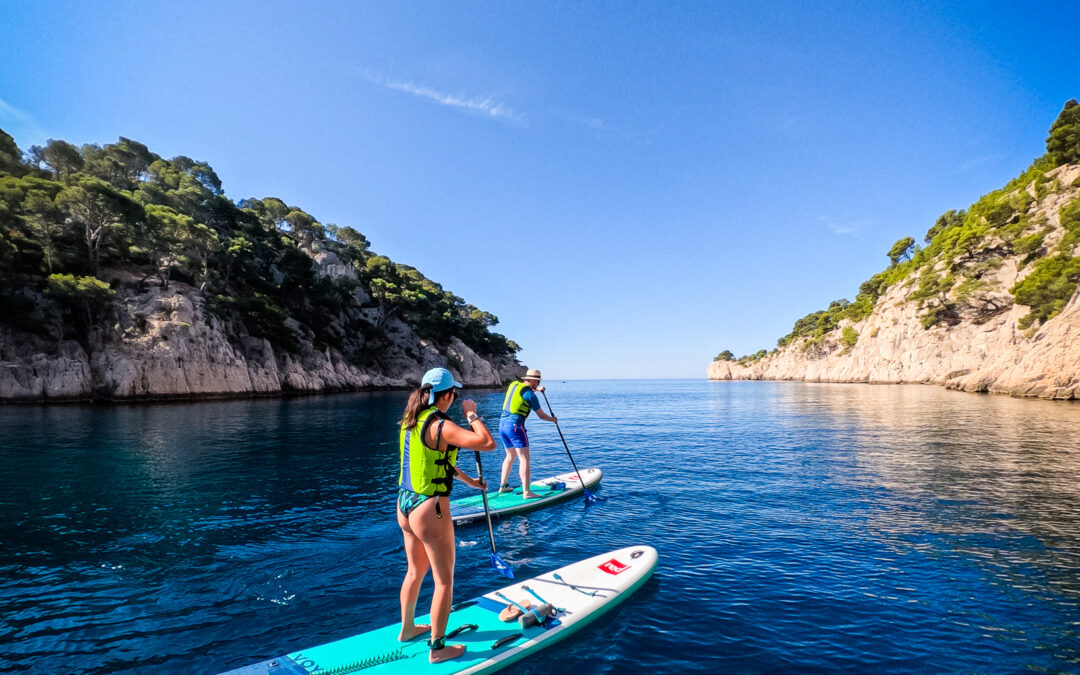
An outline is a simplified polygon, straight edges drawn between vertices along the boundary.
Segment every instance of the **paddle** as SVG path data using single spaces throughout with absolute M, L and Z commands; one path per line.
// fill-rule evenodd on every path
M 496 570 L 508 578 L 513 579 L 514 577 L 513 571 L 510 566 L 499 557 L 496 551 L 490 514 L 485 485 L 482 489 L 482 497 L 489 535 L 489 540 L 491 548 L 491 564 Z M 481 462 L 480 451 L 474 451 L 478 474 L 481 481 L 483 481 L 484 476 Z
M 592 505 L 598 499 L 586 488 L 584 488 L 584 477 L 578 469 L 566 442 L 557 420 L 555 422 L 559 435 L 571 461 L 576 474 L 582 483 L 586 506 Z M 555 417 L 549 401 L 546 395 L 546 391 L 542 391 L 543 396 L 548 408 L 548 414 Z

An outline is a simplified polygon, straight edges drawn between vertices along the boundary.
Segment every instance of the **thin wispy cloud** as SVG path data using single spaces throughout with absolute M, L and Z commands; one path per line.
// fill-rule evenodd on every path
M 43 141 L 46 134 L 34 118 L 30 115 L 0 99 L 0 128 L 4 128 L 11 136 L 25 140 L 29 138 L 30 142 L 39 143 Z
M 406 93 L 425 99 L 440 105 L 489 116 L 495 119 L 512 121 L 520 119 L 520 114 L 508 105 L 490 96 L 473 96 L 463 93 L 453 94 L 440 91 L 426 85 L 404 81 L 392 80 L 370 73 L 364 75 L 369 81 L 389 89 Z
M 0 99 L 0 121 L 18 123 L 24 125 L 34 124 L 32 118 L 27 114 L 12 106 L 2 99 Z
M 1006 153 L 994 153 L 976 157 L 960 165 L 960 170 L 965 171 L 969 171 L 982 165 L 1001 160 L 1006 157 Z
M 595 131 L 603 131 L 608 127 L 602 119 L 594 117 L 590 117 L 569 112 L 562 110 L 554 109 L 550 112 L 555 116 L 573 124 L 583 126 Z
M 868 221 L 849 221 L 847 222 L 823 216 L 818 219 L 822 224 L 835 234 L 842 236 L 854 236 L 860 234 L 868 224 Z
M 662 124 L 646 131 L 627 130 L 616 124 L 612 124 L 602 118 L 584 115 L 557 108 L 550 108 L 549 113 L 554 117 L 577 127 L 583 127 L 589 130 L 595 139 L 611 139 L 644 146 L 652 144 L 655 136 L 663 130 L 666 124 Z

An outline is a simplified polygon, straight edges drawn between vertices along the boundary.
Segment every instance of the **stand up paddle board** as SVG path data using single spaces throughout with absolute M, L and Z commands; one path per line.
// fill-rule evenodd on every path
M 526 500 L 520 487 L 511 492 L 500 493 L 497 489 L 488 493 L 487 500 L 491 515 L 496 517 L 510 515 L 543 507 L 582 493 L 584 489 L 592 487 L 601 481 L 602 473 L 599 468 L 591 468 L 581 471 L 584 481 L 574 471 L 531 483 L 531 491 L 542 496 Z M 450 510 L 454 524 L 462 524 L 485 519 L 483 497 L 478 493 L 472 496 L 451 500 Z
M 398 643 L 399 623 L 379 629 L 230 671 L 224 675 L 349 675 L 362 672 L 366 675 L 430 673 L 440 675 L 455 673 L 489 673 L 505 667 L 572 635 L 614 608 L 647 581 L 657 565 L 657 552 L 650 546 L 628 547 L 589 558 L 453 606 L 447 624 L 447 644 L 466 644 L 466 651 L 458 658 L 436 664 L 428 662 L 427 633 L 411 642 Z M 554 609 L 541 626 L 535 622 L 533 613 L 504 621 L 513 602 L 527 609 L 551 605 Z M 416 618 L 416 623 L 428 623 L 427 616 Z

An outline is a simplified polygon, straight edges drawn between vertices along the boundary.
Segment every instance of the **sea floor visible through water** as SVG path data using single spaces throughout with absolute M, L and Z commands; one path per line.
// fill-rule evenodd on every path
M 735 672 L 1080 672 L 1080 404 L 969 394 L 924 386 L 646 380 L 544 382 L 577 466 L 602 468 L 601 501 L 587 509 L 579 499 L 494 523 L 498 554 L 525 578 L 616 547 L 653 545 L 660 555 L 655 577 L 613 613 L 527 662 L 512 665 L 508 673 Z M 406 561 L 394 514 L 398 466 L 397 427 L 405 391 L 281 399 L 142 405 L 0 406 L 0 671 L 44 673 L 218 672 L 393 623 Z M 505 579 L 492 569 L 485 524 L 459 526 L 455 597 L 463 599 L 500 587 Z M 528 422 L 535 478 L 569 471 L 571 465 L 554 426 L 534 418 Z M 503 392 L 467 391 L 494 432 Z M 497 483 L 502 449 L 484 456 L 487 481 Z M 430 603 L 430 579 L 421 594 L 421 612 Z M 460 464 L 473 473 L 472 453 L 462 453 Z

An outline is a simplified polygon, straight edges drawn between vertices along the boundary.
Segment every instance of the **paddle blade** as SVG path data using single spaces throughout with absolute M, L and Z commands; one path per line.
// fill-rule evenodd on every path
M 584 490 L 585 502 L 585 506 L 590 506 L 600 500 L 592 493 L 586 489 Z
M 499 572 L 512 580 L 514 577 L 513 571 L 510 566 L 501 559 L 496 553 L 492 553 L 491 558 L 492 566 Z

